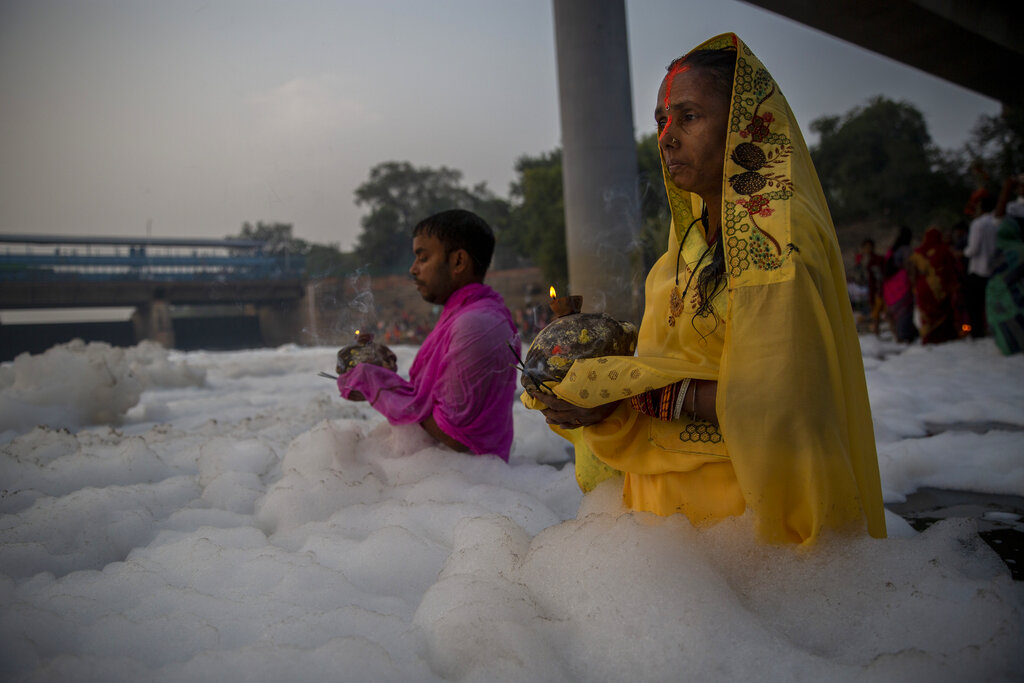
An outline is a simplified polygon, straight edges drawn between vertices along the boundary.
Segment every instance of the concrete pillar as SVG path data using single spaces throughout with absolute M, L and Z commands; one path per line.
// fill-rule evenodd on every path
M 262 305 L 258 307 L 259 327 L 263 343 L 271 347 L 275 347 L 290 343 L 317 343 L 309 334 L 309 329 L 307 325 L 308 318 L 303 306 L 304 300 L 280 302 L 272 305 Z
M 168 303 L 161 299 L 155 299 L 136 308 L 131 318 L 136 342 L 147 340 L 155 341 L 168 349 L 175 347 L 175 337 Z
M 342 324 L 341 316 L 345 308 L 342 280 L 334 277 L 308 280 L 305 284 L 303 298 L 293 301 L 259 306 L 260 329 L 265 343 L 272 346 L 288 343 L 317 346 L 322 345 L 328 346 L 351 342 L 353 328 Z
M 643 272 L 639 246 L 640 212 L 624 0 L 553 0 L 563 154 L 563 173 L 570 294 L 584 295 L 584 311 L 604 310 L 614 317 L 639 322 L 642 311 Z

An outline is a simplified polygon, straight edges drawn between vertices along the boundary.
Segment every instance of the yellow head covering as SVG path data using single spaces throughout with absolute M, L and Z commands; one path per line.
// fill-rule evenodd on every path
M 688 378 L 718 380 L 717 408 L 721 437 L 745 504 L 755 512 L 760 535 L 768 541 L 812 542 L 823 529 L 865 524 L 871 535 L 884 538 L 885 528 L 875 444 L 860 349 L 847 292 L 840 252 L 824 195 L 794 117 L 775 80 L 735 34 L 720 35 L 695 48 L 737 50 L 724 168 L 721 238 L 724 246 L 727 289 L 715 298 L 716 314 L 709 319 L 693 318 L 693 306 L 673 298 L 678 262 L 693 264 L 709 248 L 702 230 L 691 230 L 680 250 L 680 242 L 702 207 L 701 198 L 676 188 L 662 163 L 673 222 L 667 252 L 651 270 L 646 286 L 647 302 L 636 358 L 615 357 L 577 361 L 554 393 L 580 406 L 593 406 Z M 675 454 L 656 450 L 656 438 L 624 450 L 606 425 L 580 432 L 596 455 L 615 467 L 645 475 L 696 468 L 724 456 L 711 448 L 685 465 Z M 658 497 L 680 495 L 661 485 L 632 482 L 626 477 L 635 499 L 655 500 L 644 508 L 663 513 L 686 507 Z M 647 486 L 652 490 L 637 493 L 636 486 Z M 617 453 L 606 452 L 614 442 Z

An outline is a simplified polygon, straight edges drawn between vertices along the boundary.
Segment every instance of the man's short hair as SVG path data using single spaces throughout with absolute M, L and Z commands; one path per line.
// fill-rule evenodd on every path
M 495 245 L 493 232 L 487 222 L 471 211 L 454 209 L 441 212 L 428 217 L 419 222 L 412 231 L 413 237 L 420 236 L 433 237 L 439 240 L 443 246 L 447 255 L 459 249 L 463 249 L 470 255 L 474 268 L 474 274 L 482 279 L 490 265 Z

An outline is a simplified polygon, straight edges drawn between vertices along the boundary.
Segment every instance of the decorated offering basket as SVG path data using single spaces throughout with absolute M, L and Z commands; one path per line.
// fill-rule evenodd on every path
M 386 368 L 393 371 L 397 371 L 397 361 L 396 356 L 386 345 L 375 343 L 373 334 L 356 332 L 356 343 L 344 347 L 338 351 L 336 371 L 340 376 L 362 362 Z
M 521 383 L 525 389 L 552 394 L 549 385 L 560 383 L 575 360 L 605 356 L 632 356 L 636 348 L 638 331 L 632 323 L 617 320 L 604 313 L 580 313 L 576 312 L 558 317 L 539 332 L 531 345 L 523 362 Z

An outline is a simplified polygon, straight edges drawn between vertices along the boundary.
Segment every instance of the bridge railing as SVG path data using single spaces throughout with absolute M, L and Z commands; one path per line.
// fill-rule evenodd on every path
M 191 254 L 155 253 L 133 248 L 128 254 L 110 253 L 78 253 L 74 251 L 55 250 L 51 253 L 0 253 L 0 281 L 34 281 L 43 282 L 66 281 L 234 281 L 288 279 L 301 279 L 305 264 L 302 256 L 254 253 L 238 254 Z

